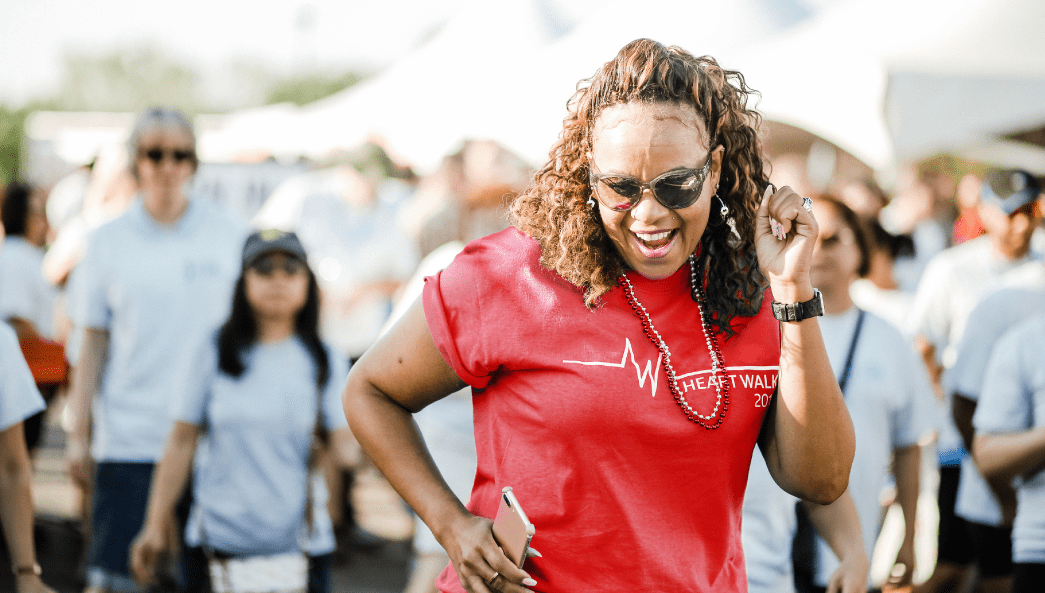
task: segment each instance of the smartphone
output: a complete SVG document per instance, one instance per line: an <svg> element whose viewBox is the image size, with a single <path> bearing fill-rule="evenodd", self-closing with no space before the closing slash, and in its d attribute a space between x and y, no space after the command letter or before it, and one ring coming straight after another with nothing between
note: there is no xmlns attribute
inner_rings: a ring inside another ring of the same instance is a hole
<svg viewBox="0 0 1045 593"><path fill-rule="evenodd" d="M493 530L494 537L506 555L513 563L522 568L526 558L526 554L535 531L534 525L530 523L514 494L511 487L505 487L502 491L501 501L494 521Z"/></svg>

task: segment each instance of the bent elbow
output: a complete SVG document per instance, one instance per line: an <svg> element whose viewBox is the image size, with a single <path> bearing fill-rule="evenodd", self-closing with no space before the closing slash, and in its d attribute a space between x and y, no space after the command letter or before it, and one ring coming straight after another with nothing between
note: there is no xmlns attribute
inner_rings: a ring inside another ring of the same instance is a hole
<svg viewBox="0 0 1045 593"><path fill-rule="evenodd" d="M830 504L842 496L848 488L850 475L855 452L855 448L837 453L830 462L818 464L810 476L807 486L806 495L801 498L823 505Z"/></svg>
<svg viewBox="0 0 1045 593"><path fill-rule="evenodd" d="M810 491L809 496L805 498L811 502L823 505L827 505L833 503L844 494L848 487L849 479L849 475L847 471L845 474L830 477L823 480Z"/></svg>

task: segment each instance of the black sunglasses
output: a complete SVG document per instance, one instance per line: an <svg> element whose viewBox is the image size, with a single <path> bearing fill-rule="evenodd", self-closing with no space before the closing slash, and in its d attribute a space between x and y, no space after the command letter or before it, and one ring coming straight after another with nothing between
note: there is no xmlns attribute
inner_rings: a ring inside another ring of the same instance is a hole
<svg viewBox="0 0 1045 593"><path fill-rule="evenodd" d="M605 206L615 211L622 212L630 210L640 201L643 191L648 188L659 203L667 208L675 210L685 208L696 202L702 191L703 184L709 171L713 149L708 155L703 166L695 169L682 168L669 171L645 184L634 177L618 174L603 174L598 172L593 160L590 161L590 183L595 194ZM620 202L621 197L626 201Z"/></svg>
<svg viewBox="0 0 1045 593"><path fill-rule="evenodd" d="M252 269L261 276L270 276L278 269L282 269L285 274L289 276L294 276L304 271L305 267L305 263L299 259L292 257L287 257L283 258L281 267L276 265L276 259L272 257L262 257L254 262L250 267Z"/></svg>
<svg viewBox="0 0 1045 593"><path fill-rule="evenodd" d="M178 149L170 150L166 150L159 148L146 149L141 151L142 155L155 164L160 164L168 154L172 160L177 163L181 163L192 160L195 156L193 150L182 150Z"/></svg>

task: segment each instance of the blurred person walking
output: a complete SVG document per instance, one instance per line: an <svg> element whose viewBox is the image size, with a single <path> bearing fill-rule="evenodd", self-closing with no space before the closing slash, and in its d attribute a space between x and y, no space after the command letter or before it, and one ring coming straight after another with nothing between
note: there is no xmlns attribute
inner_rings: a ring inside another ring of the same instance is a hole
<svg viewBox="0 0 1045 593"><path fill-rule="evenodd" d="M354 363L376 340L392 308L392 295L414 271L418 262L416 243L399 229L395 210L379 200L374 185L349 164L301 174L288 179L275 190L252 221L255 226L296 232L313 261L323 298L320 319L320 333L342 358ZM345 472L330 481L339 536L353 547L371 550L385 541L359 526L351 493L355 472Z"/></svg>
<svg viewBox="0 0 1045 593"><path fill-rule="evenodd" d="M988 363L981 398L973 419L975 430L973 453L977 465L989 480L1015 486L1017 500L1012 530L1012 577L1011 592L1016 593L1039 593L1045 589L1045 463L1045 335L1045 317L1038 316L1003 335L997 344Z"/></svg>
<svg viewBox="0 0 1045 593"><path fill-rule="evenodd" d="M66 369L62 346L54 341L54 312L57 289L43 278L42 267L49 228L46 212L47 193L20 182L13 182L5 189L0 207L0 218L6 235L0 248L0 318L14 328L25 355L32 360L31 369L46 403L49 403L59 383L65 380ZM23 425L27 444L31 452L40 439L44 413L42 411L25 420ZM42 364L53 369L54 377L45 377L40 374Z"/></svg>
<svg viewBox="0 0 1045 593"><path fill-rule="evenodd" d="M919 441L934 430L933 388L917 354L898 329L876 315L855 306L850 295L851 283L869 272L871 253L870 240L859 216L843 203L829 196L822 196L814 201L813 212L821 228L812 257L810 277L823 293L825 314L821 322L827 353L853 420L856 438L856 451L848 484L860 518L865 553L870 557L878 537L883 516L878 497L887 486L892 472L905 522L904 537L894 562L892 586L910 586L915 567L914 540L921 459ZM796 566L796 581L799 591L824 591L838 564L827 543L820 539L809 566ZM812 568L811 574L803 575L805 568Z"/></svg>
<svg viewBox="0 0 1045 593"><path fill-rule="evenodd" d="M72 477L83 484L93 481L90 544L87 555L87 592L133 592L139 590L128 572L128 550L133 536L141 527L155 461L159 458L171 426L168 410L178 374L177 355L203 333L217 326L225 315L239 266L239 254L246 229L230 211L208 200L191 198L185 191L197 167L195 132L189 119L176 109L162 107L145 110L134 124L128 146L131 170L138 184L138 197L124 214L97 229L89 238L84 257L74 272L73 322L83 330L82 349L72 377L70 402L73 420L66 451Z"/></svg>
<svg viewBox="0 0 1045 593"><path fill-rule="evenodd" d="M3 225L5 236L0 247L0 318L12 326L20 339L33 338L49 338L53 336L53 311L56 289L43 278L42 267L49 227L45 209L47 194L22 182L13 182L5 188L0 206L0 219Z"/></svg>
<svg viewBox="0 0 1045 593"><path fill-rule="evenodd" d="M315 492L325 490L325 482L310 477L314 431L329 435L330 450L339 466L354 465L359 451L348 427L340 399L348 364L319 338L319 289L299 239L293 233L258 231L247 239L229 317L216 335L206 338L186 359L177 383L174 426L153 481L145 524L133 545L131 560L134 576L143 586L153 580L158 558L171 549L174 508L192 473L192 509L184 535L187 544L184 592L205 593L211 591L211 579L224 577L221 571L208 575L208 560L306 552L313 558L308 591L315 593L329 592L330 554L334 548L333 528L324 504L317 504Z"/></svg>
<svg viewBox="0 0 1045 593"><path fill-rule="evenodd" d="M864 593L867 589L870 559L864 548L861 522L851 491L847 489L839 499L828 505L809 504L784 491L775 481L761 452L756 447L751 461L743 508L742 534L749 593L792 593L796 590L793 549L798 524L796 504L802 504L812 528L828 545L839 562L829 579L827 589L833 593ZM807 542L807 554L815 543L815 539ZM807 585L811 577L806 574Z"/></svg>
<svg viewBox="0 0 1045 593"><path fill-rule="evenodd" d="M32 466L25 443L22 424L25 419L43 410L44 402L37 390L31 373L24 360L14 331L0 323L0 522L11 557L16 580L17 593L55 593L41 581L41 570L35 555L33 532Z"/></svg>
<svg viewBox="0 0 1045 593"><path fill-rule="evenodd" d="M984 297L971 312L956 354L955 364L944 376L944 389L951 397L951 415L967 451L971 451L974 443L974 417L983 392L987 389L985 378L990 358L1001 336L1013 328L1038 315L1045 314L1045 283L1032 286L1002 288ZM955 505L956 513L967 522L981 566L981 580L985 577L984 590L1005 591L1010 587L1012 526L1016 511L1016 493L1010 480L987 479L972 458L963 459ZM1041 208L1040 200L1035 207ZM982 569L986 564L990 570Z"/></svg>
<svg viewBox="0 0 1045 593"><path fill-rule="evenodd" d="M987 233L939 253L927 266L916 296L910 324L915 343L939 389L940 436L937 444L940 464L938 558L933 574L915 590L927 593L953 590L956 582L968 576L968 569L975 561L979 566L981 585L989 590L1006 591L1011 560L1004 542L1008 541L1007 531L1001 524L1000 515L994 520L986 516L983 507L963 517L956 507L960 485L976 478L967 474L976 472L971 459L966 459L962 436L952 417L952 395L954 391L951 376L970 315L981 299L992 291L1012 286L1036 286L1045 284L1045 268L1042 253L1032 248L1032 236L1042 219L1038 202L1040 185L1034 176L1024 171L994 170L986 176L981 186L981 200L976 209ZM981 507L990 503L982 500L972 506ZM985 488L980 492L991 496Z"/></svg>

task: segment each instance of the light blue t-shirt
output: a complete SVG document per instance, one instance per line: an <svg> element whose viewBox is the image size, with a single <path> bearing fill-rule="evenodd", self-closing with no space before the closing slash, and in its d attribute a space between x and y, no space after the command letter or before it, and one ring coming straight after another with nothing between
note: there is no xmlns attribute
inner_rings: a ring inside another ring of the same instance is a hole
<svg viewBox="0 0 1045 593"><path fill-rule="evenodd" d="M297 336L277 343L255 345L244 357L246 371L237 379L219 371L216 339L208 339L188 357L178 385L174 419L203 427L204 433L198 446L193 486L194 502L186 532L186 542L193 546L201 546L200 529L202 521L209 547L236 554L285 552L299 549L303 540L307 464L316 416L317 393L314 361ZM322 422L330 432L348 426L340 398L347 374L347 362L327 348L331 373L323 395ZM307 549L315 555L333 550L333 537L327 512L319 512L313 525L314 537ZM318 480L313 495L326 488Z"/></svg>
<svg viewBox="0 0 1045 593"><path fill-rule="evenodd" d="M979 400L988 361L999 338L1012 328L1032 317L1045 313L1045 285L1032 288L1009 288L996 291L982 300L976 307L970 317L957 351L958 355L956 363L944 376L944 388L951 394L957 393L975 402ZM956 514L966 520L992 526L1002 526L1002 510L989 485L983 477L971 456L966 456L962 461L959 486L955 506Z"/></svg>
<svg viewBox="0 0 1045 593"><path fill-rule="evenodd" d="M30 243L22 237L6 237L0 247L0 320L16 317L32 322L39 333L46 337L53 337L53 315L57 289L43 277L42 268L45 250Z"/></svg>
<svg viewBox="0 0 1045 593"><path fill-rule="evenodd" d="M230 306L233 286L240 270L240 258L246 234L245 224L224 207L204 198L190 199L187 210L174 225L161 225L148 215L139 199L121 216L99 228L89 239L84 258L77 271L73 322L80 327L108 330L109 346L100 392L94 400L92 456L99 461L154 462L161 456L171 425L168 413L181 352L224 321Z"/></svg>
<svg viewBox="0 0 1045 593"><path fill-rule="evenodd" d="M747 572L749 593L794 593L794 579L791 552L797 524L795 509L798 499L782 490L772 477L759 448L755 447L751 462L743 507L742 537Z"/></svg>
<svg viewBox="0 0 1045 593"><path fill-rule="evenodd" d="M866 313L854 352L851 370L844 393L846 405L853 422L856 448L849 480L849 488L860 520L867 558L872 556L882 517L879 495L889 482L892 457L895 450L912 446L935 428L934 406L935 395L926 369L910 343L887 322L870 313ZM856 324L858 312L855 307L840 315L824 315L819 321L828 357L836 378L842 375ZM818 585L825 587L832 573L838 568L838 561L826 542L818 537L818 561L816 579Z"/></svg>
<svg viewBox="0 0 1045 593"><path fill-rule="evenodd" d="M1008 433L1020 433L1045 427L1045 316L1039 316L1014 328L999 340L990 359L973 423L977 434ZM1017 478L1014 483L1017 491L1017 512L1012 531L1013 561L1020 563L1045 563L1045 471L1039 471L1033 475Z"/></svg>
<svg viewBox="0 0 1045 593"><path fill-rule="evenodd" d="M5 430L44 409L45 405L21 351L15 332L4 323L0 323L0 431Z"/></svg>

